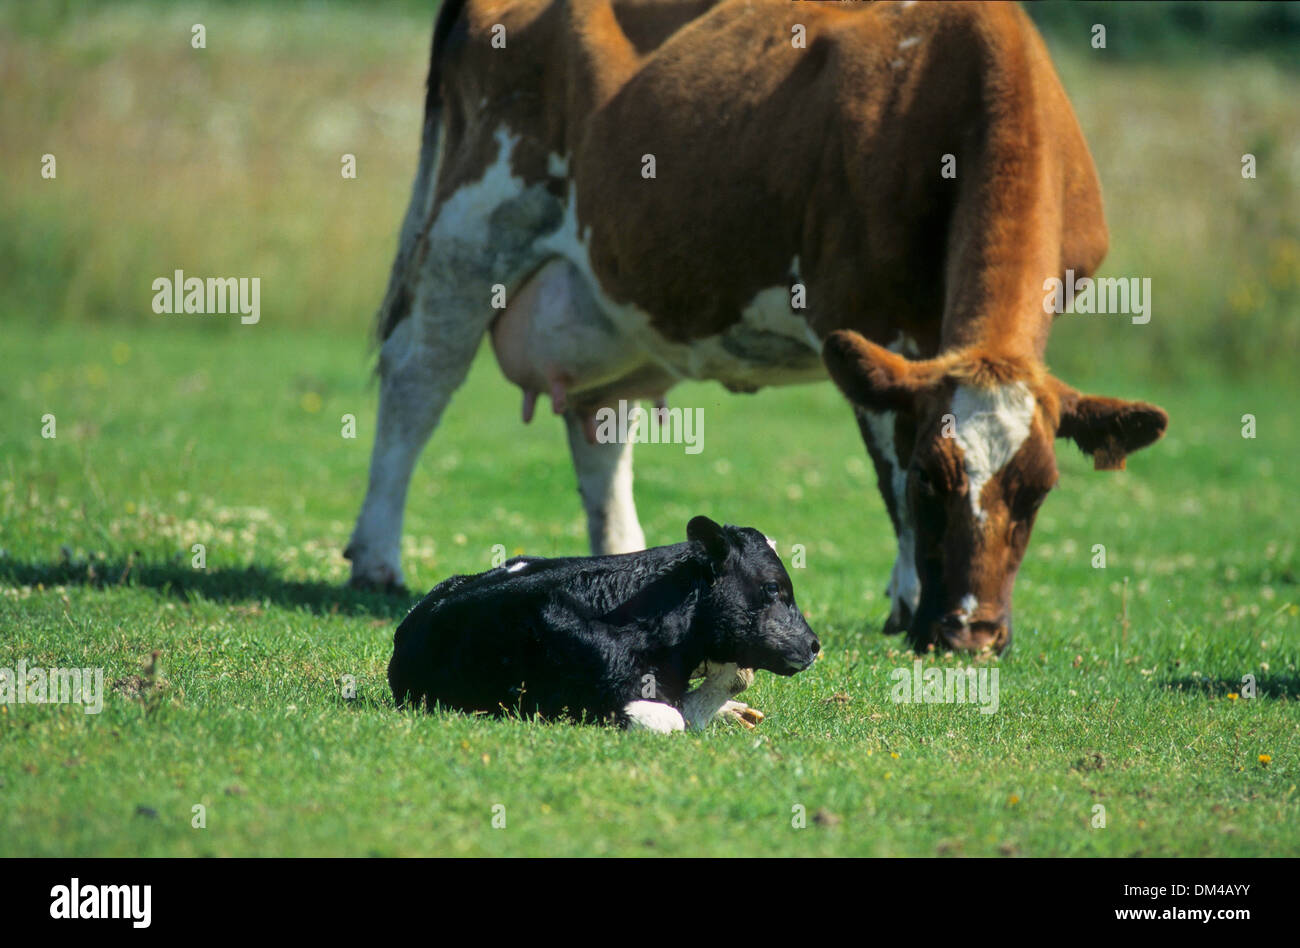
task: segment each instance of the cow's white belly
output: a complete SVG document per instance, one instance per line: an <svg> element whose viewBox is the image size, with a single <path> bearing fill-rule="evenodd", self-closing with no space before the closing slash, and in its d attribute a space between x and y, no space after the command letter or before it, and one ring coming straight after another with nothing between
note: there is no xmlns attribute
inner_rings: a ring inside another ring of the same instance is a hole
<svg viewBox="0 0 1300 948"><path fill-rule="evenodd" d="M575 202L571 193L562 226L539 241L542 250L568 263L567 275L561 280L554 264L546 265L515 298L535 311L501 320L509 327L529 322L550 327L551 342L541 342L538 332L532 336L549 357L569 353L560 359L585 366L579 375L612 377L628 371L643 374L655 369L670 381L686 378L717 381L735 390L753 390L765 386L818 380L825 377L820 357L820 344L802 316L791 310L789 287L783 284L760 291L744 309L740 320L723 333L682 344L667 339L653 328L649 314L633 304L615 302L605 294L591 267L586 236L578 233ZM572 305L572 292L556 291L556 284L569 280L579 287L575 295L590 301L591 306L579 306L568 316L550 312L549 307ZM555 336L568 333L572 341L560 342ZM596 362L605 362L604 370L595 368ZM791 266L797 274L797 258Z"/></svg>

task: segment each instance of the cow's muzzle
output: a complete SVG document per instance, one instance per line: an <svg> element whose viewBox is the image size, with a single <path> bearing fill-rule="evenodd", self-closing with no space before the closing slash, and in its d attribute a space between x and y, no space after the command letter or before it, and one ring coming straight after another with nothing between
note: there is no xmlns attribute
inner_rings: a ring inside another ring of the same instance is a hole
<svg viewBox="0 0 1300 948"><path fill-rule="evenodd" d="M948 613L939 619L935 627L935 638L954 650L973 652L989 650L1000 653L1009 645L1011 635L1011 622L1009 614L992 619L968 619L963 613Z"/></svg>

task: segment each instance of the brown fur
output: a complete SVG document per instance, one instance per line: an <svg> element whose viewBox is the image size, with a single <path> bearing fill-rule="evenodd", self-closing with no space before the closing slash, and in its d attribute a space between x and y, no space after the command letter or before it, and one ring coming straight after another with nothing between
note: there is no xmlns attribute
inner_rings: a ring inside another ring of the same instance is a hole
<svg viewBox="0 0 1300 948"><path fill-rule="evenodd" d="M504 123L519 140L511 157L513 174L562 198L575 190L579 229L587 235L592 268L606 296L644 311L661 338L684 343L717 335L733 325L758 291L785 283L796 255L807 294L806 322L823 344L824 365L849 400L867 410L896 412L896 455L914 470L932 471L937 485L909 488L909 510L926 517L948 504L947 523L917 555L930 611L949 610L963 591L978 596L982 611L950 645L1004 644L1004 614L1040 496L1056 482L1053 438L1070 437L1103 468L1123 467L1124 455L1161 437L1168 419L1156 406L1081 395L1050 376L1042 362L1053 318L1040 305L1046 279L1093 274L1106 253L1108 238L1095 166L1042 40L1023 11L1011 3L821 4L758 0L450 0L435 34L425 141L441 127L448 145L423 230L450 194L479 177L498 151L489 131ZM971 523L957 446L937 432L957 385L985 389L1023 382L1037 399L1031 435L1012 462L984 487L986 521ZM410 311L398 274L417 266L428 245L416 243L409 259L399 258L380 323L383 337ZM882 348L901 334L915 341L922 357L914 361ZM547 172L550 155L568 158L568 181ZM639 172L643 155L654 154L658 176L647 181ZM507 49L490 47L495 26L506 27ZM956 178L939 175L946 155L956 159ZM918 646L934 639L929 627L911 630ZM806 29L806 49L790 43L796 25ZM898 527L896 498L885 495Z"/></svg>

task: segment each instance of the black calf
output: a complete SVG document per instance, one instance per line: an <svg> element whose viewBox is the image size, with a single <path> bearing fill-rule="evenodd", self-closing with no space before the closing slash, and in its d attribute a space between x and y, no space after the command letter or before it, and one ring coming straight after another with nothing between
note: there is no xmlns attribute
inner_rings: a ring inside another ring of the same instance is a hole
<svg viewBox="0 0 1300 948"><path fill-rule="evenodd" d="M625 555L555 559L520 557L483 574L453 577L438 585L410 612L397 629L388 675L395 701L499 714L507 712L619 722L664 730L681 730L683 701L705 690L686 695L690 675L703 664L762 669L789 676L812 665L820 644L795 603L789 576L762 534L752 528L724 527L701 515L687 525L688 542ZM724 692L706 713L710 718L727 698Z"/></svg>

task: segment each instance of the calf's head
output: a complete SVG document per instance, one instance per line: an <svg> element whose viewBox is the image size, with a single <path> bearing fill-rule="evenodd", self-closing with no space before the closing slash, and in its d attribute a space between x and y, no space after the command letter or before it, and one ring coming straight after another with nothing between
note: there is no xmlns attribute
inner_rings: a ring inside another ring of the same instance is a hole
<svg viewBox="0 0 1300 948"><path fill-rule="evenodd" d="M709 643L708 659L764 669L782 675L792 675L812 665L821 646L796 604L790 579L781 561L761 532L751 528L721 526L707 517L697 515L687 526L688 539L701 545L710 565L711 583L700 603L696 618Z"/></svg>
<svg viewBox="0 0 1300 948"><path fill-rule="evenodd" d="M822 355L832 379L857 409L893 419L894 454L906 477L905 499L896 514L913 536L920 595L908 632L913 647L922 648L931 643L962 650L1003 649L1010 643L1012 589L1039 507L1058 479L1054 438L1069 438L1094 459L1096 469L1123 469L1126 455L1159 439L1167 426L1167 414L1155 405L1081 394L1050 375L1034 360L961 349L923 362L910 360L842 329L827 336Z"/></svg>

